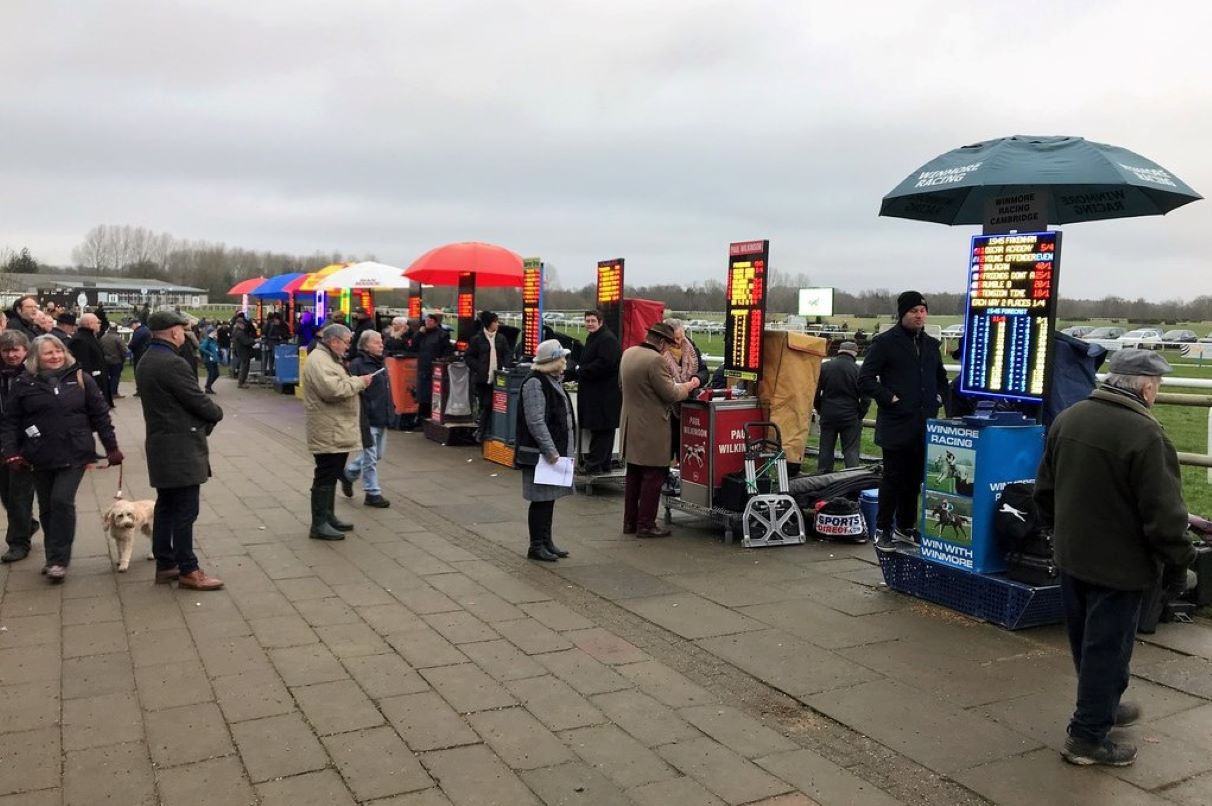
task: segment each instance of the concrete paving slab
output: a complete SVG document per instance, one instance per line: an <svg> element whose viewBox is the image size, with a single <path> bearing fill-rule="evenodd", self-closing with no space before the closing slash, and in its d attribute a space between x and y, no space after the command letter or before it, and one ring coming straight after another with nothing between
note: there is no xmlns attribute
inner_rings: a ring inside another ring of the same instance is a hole
<svg viewBox="0 0 1212 806"><path fill-rule="evenodd" d="M239 723L231 726L232 734L251 781L257 783L322 769L329 765L329 758L310 729L297 712Z"/></svg>
<svg viewBox="0 0 1212 806"><path fill-rule="evenodd" d="M126 692L69 700L62 704L62 730L63 750L69 751L86 749L107 744L142 741L144 737L143 715L133 692Z"/></svg>
<svg viewBox="0 0 1212 806"><path fill-rule="evenodd" d="M369 627L360 621L353 624L339 624L314 628L315 632L323 644L338 658L388 653L392 651L390 646Z"/></svg>
<svg viewBox="0 0 1212 806"><path fill-rule="evenodd" d="M434 692L428 691L383 699L379 704L383 713L403 739L414 752L443 749L475 743L480 740L477 735L450 705Z"/></svg>
<svg viewBox="0 0 1212 806"><path fill-rule="evenodd" d="M676 586L653 575L639 571L624 564L617 564L557 567L554 571L571 582L609 600L622 600L630 598L658 596L678 593L680 589Z"/></svg>
<svg viewBox="0 0 1212 806"><path fill-rule="evenodd" d="M1212 773L1204 773L1166 790L1165 797L1172 802L1188 806L1212 806Z"/></svg>
<svg viewBox="0 0 1212 806"><path fill-rule="evenodd" d="M1035 806L1060 800L1073 806L1102 806L1113 803L1117 806L1162 806L1170 801L1149 793L1093 767L1078 767L1065 763L1055 751L1042 749L1030 753L999 759L984 765L957 772L953 777L964 785L995 803L1007 806Z"/></svg>
<svg viewBox="0 0 1212 806"><path fill-rule="evenodd" d="M32 730L0 734L0 755L5 761L0 767L0 795L40 790L59 786L62 754L60 731L57 726Z"/></svg>
<svg viewBox="0 0 1212 806"><path fill-rule="evenodd" d="M549 675L541 677L521 679L505 683L506 688L536 717L552 731L558 731L599 724L605 721L605 717L587 700L562 681Z"/></svg>
<svg viewBox="0 0 1212 806"><path fill-rule="evenodd" d="M355 806L355 802L347 786L335 770L328 769L260 784L255 788L262 806Z"/></svg>
<svg viewBox="0 0 1212 806"><path fill-rule="evenodd" d="M420 761L455 806L485 806L489 804L527 806L540 802L527 787L499 758L483 745L465 747L424 753Z"/></svg>
<svg viewBox="0 0 1212 806"><path fill-rule="evenodd" d="M351 607L338 597L333 596L325 598L313 598L296 601L292 603L296 611L311 627L316 628L327 626L361 624L362 620L360 615Z"/></svg>
<svg viewBox="0 0 1212 806"><path fill-rule="evenodd" d="M644 692L670 707L677 708L716 702L717 698L705 689L692 682L683 675L664 664L653 661L629 664L616 667L619 673L631 680Z"/></svg>
<svg viewBox="0 0 1212 806"><path fill-rule="evenodd" d="M718 798L691 777L682 777L675 779L659 782L632 789L627 792L628 796L640 806L724 806L724 801Z"/></svg>
<svg viewBox="0 0 1212 806"><path fill-rule="evenodd" d="M534 619L526 618L517 620L494 623L494 629L526 654L533 655L571 649L572 645L569 640Z"/></svg>
<svg viewBox="0 0 1212 806"><path fill-rule="evenodd" d="M670 595L629 599L619 602L622 606L682 637L691 639L730 634L763 629L765 625L689 592Z"/></svg>
<svg viewBox="0 0 1212 806"><path fill-rule="evenodd" d="M832 650L893 640L902 634L896 625L880 614L858 617L847 615L807 597L737 608L740 612L766 625L776 628L821 647Z"/></svg>
<svg viewBox="0 0 1212 806"><path fill-rule="evenodd" d="M822 692L879 679L880 675L831 651L823 649L781 631L768 629L756 632L702 639L696 643L710 652L724 659L769 685L794 697L803 698Z"/></svg>
<svg viewBox="0 0 1212 806"><path fill-rule="evenodd" d="M255 793L245 776L243 768L237 756L227 756L155 771L161 806L203 806L207 804L240 806L257 803Z"/></svg>
<svg viewBox="0 0 1212 806"><path fill-rule="evenodd" d="M809 750L798 749L754 759L757 765L787 782L822 804L848 804L852 806L896 806L900 801L852 772Z"/></svg>
<svg viewBox="0 0 1212 806"><path fill-rule="evenodd" d="M291 692L307 720L316 733L321 736L376 727L384 723L383 716L352 679L292 688Z"/></svg>
<svg viewBox="0 0 1212 806"><path fill-rule="evenodd" d="M1164 660L1152 662L1134 663L1132 668L1133 674L1206 700L1212 700L1212 661L1196 656L1173 656Z"/></svg>
<svg viewBox="0 0 1212 806"><path fill-rule="evenodd" d="M358 656L342 658L342 662L350 674L371 699L377 700L407 694L417 693L429 690L429 684L397 655L393 654Z"/></svg>
<svg viewBox="0 0 1212 806"><path fill-rule="evenodd" d="M527 615L537 620L551 629L558 631L585 630L595 628L595 623L566 605L553 601L537 602L523 603L519 606Z"/></svg>
<svg viewBox="0 0 1212 806"><path fill-rule="evenodd" d="M512 706L516 703L512 695L489 675L473 663L469 663L433 668L419 669L420 673L438 693L458 712L465 713Z"/></svg>
<svg viewBox="0 0 1212 806"><path fill-rule="evenodd" d="M663 761L643 744L615 725L602 725L566 731L560 737L589 767L603 774L619 787L625 789L678 777L679 773Z"/></svg>
<svg viewBox="0 0 1212 806"><path fill-rule="evenodd" d="M578 803L587 806L630 806L631 802L623 792L598 772L579 762L572 762L561 765L522 772L521 777L547 806L573 806Z"/></svg>
<svg viewBox="0 0 1212 806"><path fill-rule="evenodd" d="M469 715L468 720L474 729L501 759L513 770L525 770L556 765L574 760L574 755L562 741L523 708L507 708L500 710L480 712Z"/></svg>
<svg viewBox="0 0 1212 806"><path fill-rule="evenodd" d="M605 664L600 662L578 648L563 651L534 655L533 659L564 681L581 694L590 695L631 688L633 684L618 674Z"/></svg>
<svg viewBox="0 0 1212 806"><path fill-rule="evenodd" d="M712 706L702 705L681 709L676 713L707 735L746 758L752 758L798 749L798 745L767 725L732 707L723 705Z"/></svg>
<svg viewBox="0 0 1212 806"><path fill-rule="evenodd" d="M325 737L323 741L346 783L358 801L363 801L426 789L432 786L434 782L422 767L420 763L392 728L385 726Z"/></svg>
<svg viewBox="0 0 1212 806"><path fill-rule="evenodd" d="M120 803L126 806L153 806L157 801L152 766L146 745L140 742L121 743L65 753L63 768L63 806L88 806L99 803Z"/></svg>
<svg viewBox="0 0 1212 806"><path fill-rule="evenodd" d="M11 733L59 726L61 710L60 685L56 679L49 682L34 682L0 686L0 733ZM111 696L123 696L122 692Z"/></svg>
<svg viewBox="0 0 1212 806"><path fill-rule="evenodd" d="M1010 731L991 720L952 705L944 697L935 697L893 680L879 680L808 697L806 701L808 705L854 728L928 768L944 774L949 774L1010 756L1021 755L1039 747L1039 743L1028 737Z"/></svg>
<svg viewBox="0 0 1212 806"><path fill-rule="evenodd" d="M649 747L695 738L700 735L700 731L670 708L638 690L632 689L594 696L589 699L611 721L637 740Z"/></svg>
<svg viewBox="0 0 1212 806"><path fill-rule="evenodd" d="M333 654L326 646L317 643L308 645L271 650L270 655L274 667L285 684L289 687L310 685L344 679L348 676L344 668Z"/></svg>
<svg viewBox="0 0 1212 806"><path fill-rule="evenodd" d="M541 676L548 673L546 668L504 639L461 645L461 651L473 662L495 679L499 681L506 681Z"/></svg>
<svg viewBox="0 0 1212 806"><path fill-rule="evenodd" d="M147 744L153 761L157 767L162 768L200 761L210 758L227 755L234 750L223 716L215 703L200 703L150 713L146 715Z"/></svg>
<svg viewBox="0 0 1212 806"><path fill-rule="evenodd" d="M712 739L703 737L656 748L659 755L684 774L693 778L714 794L730 804L748 803L792 791L793 787L765 771Z"/></svg>

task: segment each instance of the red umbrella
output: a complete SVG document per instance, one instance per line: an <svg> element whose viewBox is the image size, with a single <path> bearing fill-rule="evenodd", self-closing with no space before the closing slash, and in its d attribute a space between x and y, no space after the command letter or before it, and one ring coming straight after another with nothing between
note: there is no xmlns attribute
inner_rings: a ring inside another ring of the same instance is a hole
<svg viewBox="0 0 1212 806"><path fill-rule="evenodd" d="M235 284L227 293L230 295L238 296L249 293L265 282L267 278L261 276L244 280Z"/></svg>
<svg viewBox="0 0 1212 806"><path fill-rule="evenodd" d="M522 256L500 246L478 242L466 242L445 245L431 250L412 263L404 272L404 276L412 280L426 284L446 286L457 286L460 272L474 272L477 287L521 287L523 277Z"/></svg>

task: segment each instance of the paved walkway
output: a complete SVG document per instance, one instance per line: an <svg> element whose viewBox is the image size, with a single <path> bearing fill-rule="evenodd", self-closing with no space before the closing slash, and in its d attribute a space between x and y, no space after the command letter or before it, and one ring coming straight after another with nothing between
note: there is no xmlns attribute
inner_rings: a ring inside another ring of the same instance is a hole
<svg viewBox="0 0 1212 806"><path fill-rule="evenodd" d="M870 548L820 545L752 551L721 545L706 528L683 525L665 541L642 541L619 534L620 494L608 492L562 500L555 509L558 539L574 556L551 567L524 561L525 510L515 472L484 462L472 448L442 448L416 434L390 433L383 481L392 509L379 511L341 500L339 509L359 527L346 541L330 545L305 538L310 470L299 401L264 390L237 391L226 378L218 384L227 416L212 438L215 478L205 486L197 540L206 568L228 582L222 593L199 594L151 584L152 564L137 558L128 574L114 574L97 516L113 495L116 473L90 472L81 493L76 559L64 586L48 587L36 557L0 572L0 804L375 804L405 806L448 804L726 804L1212 803L1212 631L1205 625L1165 628L1138 649L1132 693L1147 708L1147 722L1129 731L1142 748L1137 766L1111 772L1069 767L1058 756L1074 682L1058 628L1008 633L883 590ZM127 399L116 412L131 497L148 497L137 400Z"/></svg>

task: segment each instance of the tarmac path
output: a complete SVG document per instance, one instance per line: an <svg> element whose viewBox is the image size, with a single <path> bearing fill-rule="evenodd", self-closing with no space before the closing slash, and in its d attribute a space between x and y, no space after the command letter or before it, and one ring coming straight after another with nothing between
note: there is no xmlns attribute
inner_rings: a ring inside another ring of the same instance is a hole
<svg viewBox="0 0 1212 806"><path fill-rule="evenodd" d="M221 593L194 593L152 584L153 568L138 545L130 572L117 575L99 521L118 484L114 471L89 472L81 489L75 557L65 585L50 587L40 575L40 540L30 559L0 571L0 806L58 804L375 804L401 806L516 804L977 804L1212 804L1212 628L1166 624L1137 648L1131 696L1146 707L1146 721L1127 732L1141 747L1136 766L1113 771L1073 768L1058 758L1075 684L1060 628L1009 633L884 589L871 548L818 544L757 551L725 546L708 526L677 517L673 538L643 541L620 534L621 493L608 490L561 500L556 507L556 540L573 554L553 566L525 561L525 507L515 471L483 461L476 449L439 446L420 435L391 432L380 475L391 509L376 510L338 496L338 508L357 528L340 544L307 540L310 470L300 401L262 389L239 390L225 377L217 386L226 417L211 439L214 478L205 486L196 540L204 568L227 582ZM127 397L115 411L129 498L149 498L138 400Z"/></svg>

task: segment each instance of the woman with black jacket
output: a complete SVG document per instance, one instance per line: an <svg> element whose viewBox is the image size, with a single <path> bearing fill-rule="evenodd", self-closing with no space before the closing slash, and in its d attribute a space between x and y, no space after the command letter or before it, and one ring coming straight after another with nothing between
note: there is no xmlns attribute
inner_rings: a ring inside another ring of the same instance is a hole
<svg viewBox="0 0 1212 806"><path fill-rule="evenodd" d="M42 520L46 557L45 574L52 583L65 579L75 535L76 519L75 497L86 466L97 460L93 433L100 437L110 465L120 464L123 460L103 395L94 380L77 367L61 341L52 335L42 335L33 340L26 372L14 381L0 425L0 451L8 468L32 470Z"/></svg>

